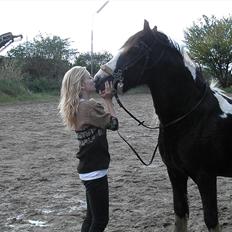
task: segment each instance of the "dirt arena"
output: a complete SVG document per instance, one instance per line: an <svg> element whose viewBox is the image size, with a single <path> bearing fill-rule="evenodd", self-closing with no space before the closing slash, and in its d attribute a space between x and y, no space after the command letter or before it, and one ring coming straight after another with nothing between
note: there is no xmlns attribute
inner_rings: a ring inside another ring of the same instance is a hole
<svg viewBox="0 0 232 232"><path fill-rule="evenodd" d="M78 232L85 213L85 206L84 188L79 179L76 171L77 161L75 154L78 148L78 144L74 133L65 130L57 113L57 101L38 103L23 103L4 105L0 106L0 176L0 232ZM116 132L109 132L108 137L111 155L111 163L109 173L110 197L110 220L106 232L163 232L172 231L174 219L171 187L164 164L162 163L159 153L155 158L153 164L148 167L143 166L128 147L119 137ZM137 126L136 122L129 118L115 103L119 118L121 132L136 148L145 160L149 160L157 142L157 131L150 131ZM226 178L218 178L218 204L220 220L223 232L232 232L232 179ZM149 123L154 122L152 103L150 95L146 94L121 96L123 102L135 115ZM189 232L202 232L207 230L204 224L201 201L195 184L190 180L188 185L190 209Z"/></svg>

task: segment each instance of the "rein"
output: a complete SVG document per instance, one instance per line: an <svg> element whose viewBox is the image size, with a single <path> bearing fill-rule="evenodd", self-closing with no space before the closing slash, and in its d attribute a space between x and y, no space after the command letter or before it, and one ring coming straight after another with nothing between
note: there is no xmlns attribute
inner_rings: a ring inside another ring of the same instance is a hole
<svg viewBox="0 0 232 232"><path fill-rule="evenodd" d="M120 100L118 95L116 92L115 95L114 95L117 102L122 109L123 107L123 109L127 114L131 116L131 118L132 118L136 121L138 122L138 126L142 125L144 127L148 129L157 129L161 128L159 126L157 127L151 127L144 124L145 122L146 121L141 121L137 118L129 111L126 109Z"/></svg>
<svg viewBox="0 0 232 232"><path fill-rule="evenodd" d="M120 134L118 130L117 131L117 132L120 137L131 149L143 165L147 166L151 165L153 161L159 145L157 142L157 144L154 151L150 161L148 162L150 163L145 163L138 153L128 141Z"/></svg>

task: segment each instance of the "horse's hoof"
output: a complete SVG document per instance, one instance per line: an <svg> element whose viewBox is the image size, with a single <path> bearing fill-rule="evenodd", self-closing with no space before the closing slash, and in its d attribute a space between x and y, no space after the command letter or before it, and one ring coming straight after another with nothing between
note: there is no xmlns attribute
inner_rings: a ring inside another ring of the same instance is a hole
<svg viewBox="0 0 232 232"><path fill-rule="evenodd" d="M187 229L185 228L177 228L175 227L173 232L187 232Z"/></svg>
<svg viewBox="0 0 232 232"><path fill-rule="evenodd" d="M174 231L172 232L187 232L187 225L186 224L182 225L184 224L180 225L175 225Z"/></svg>
<svg viewBox="0 0 232 232"><path fill-rule="evenodd" d="M209 232L221 232L220 226L218 225L214 228L209 230Z"/></svg>
<svg viewBox="0 0 232 232"><path fill-rule="evenodd" d="M175 227L173 232L187 232L187 227L188 215L184 216L186 217L180 218L179 216L175 215Z"/></svg>

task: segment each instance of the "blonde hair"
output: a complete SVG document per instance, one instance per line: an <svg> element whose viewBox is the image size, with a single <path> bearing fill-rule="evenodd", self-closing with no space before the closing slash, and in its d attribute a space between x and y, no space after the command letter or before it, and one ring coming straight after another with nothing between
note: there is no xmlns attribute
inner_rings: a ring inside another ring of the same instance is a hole
<svg viewBox="0 0 232 232"><path fill-rule="evenodd" d="M64 125L65 125L70 129L74 129L77 124L76 113L77 110L80 102L81 86L86 75L86 74L90 75L89 74L85 67L78 66L74 66L74 67L67 71L64 76L62 82L61 90L60 95L60 101L58 106L59 112L62 118Z"/></svg>

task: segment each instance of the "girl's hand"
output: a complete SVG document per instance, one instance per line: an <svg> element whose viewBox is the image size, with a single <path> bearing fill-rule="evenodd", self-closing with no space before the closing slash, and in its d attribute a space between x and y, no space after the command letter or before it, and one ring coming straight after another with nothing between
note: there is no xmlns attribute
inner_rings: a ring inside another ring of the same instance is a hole
<svg viewBox="0 0 232 232"><path fill-rule="evenodd" d="M104 90L99 92L100 96L104 99L106 100L110 100L112 99L114 94L113 83L111 82L105 82L105 88Z"/></svg>

